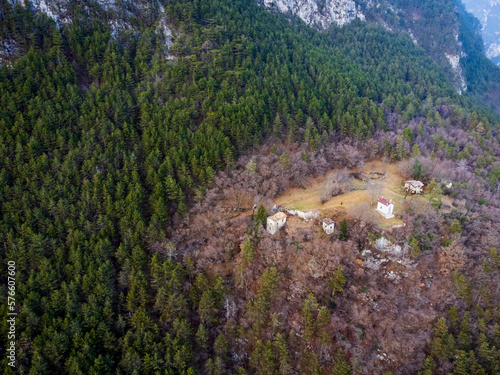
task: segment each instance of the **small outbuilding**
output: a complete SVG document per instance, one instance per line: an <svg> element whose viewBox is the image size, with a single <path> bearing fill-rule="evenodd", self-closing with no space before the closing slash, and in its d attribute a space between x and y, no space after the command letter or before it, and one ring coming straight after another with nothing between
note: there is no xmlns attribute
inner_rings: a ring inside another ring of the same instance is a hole
<svg viewBox="0 0 500 375"><path fill-rule="evenodd" d="M275 233L286 223L286 219L287 217L285 213L281 212L278 212L273 215L268 217L267 220L267 230L270 234L274 234Z"/></svg>
<svg viewBox="0 0 500 375"><path fill-rule="evenodd" d="M325 233L329 234L329 235L333 233L334 231L335 222L330 218L324 218L322 221L322 226Z"/></svg>
<svg viewBox="0 0 500 375"><path fill-rule="evenodd" d="M423 189L424 185L421 181L413 180L409 180L405 182L404 189L407 192L413 194L421 194Z"/></svg>
<svg viewBox="0 0 500 375"><path fill-rule="evenodd" d="M385 198L381 197L377 202L377 206L376 210L386 219L389 219L394 217L393 211L394 209L394 205L392 201L393 200L387 201Z"/></svg>
<svg viewBox="0 0 500 375"><path fill-rule="evenodd" d="M446 180L442 182L447 189L451 189L453 185L453 183L449 181L446 181Z"/></svg>

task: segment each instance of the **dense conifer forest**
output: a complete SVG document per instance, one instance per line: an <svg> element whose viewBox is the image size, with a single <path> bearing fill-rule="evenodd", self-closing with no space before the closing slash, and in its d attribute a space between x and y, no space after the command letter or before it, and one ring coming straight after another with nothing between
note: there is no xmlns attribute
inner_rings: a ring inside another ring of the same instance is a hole
<svg viewBox="0 0 500 375"><path fill-rule="evenodd" d="M238 181L280 179L283 175L265 174L263 166L297 176L318 175L327 170L310 168L349 144L351 155L330 164L342 168L354 156L367 160L376 157L394 161L418 156L429 172L434 157L440 163L465 161L470 164L472 180L462 179L457 196L462 199L483 188L489 198L475 197L469 210L489 224L497 218L499 177L498 115L480 100L485 92L494 92L489 82L499 75L485 62L468 70L472 93L460 96L447 77L447 72L409 38L360 21L320 33L295 20L268 11L247 0L164 1L164 14L176 36L169 49L158 29L158 8L133 19L131 29L115 35L107 24L89 17L77 2L71 4L71 23L59 26L42 12L0 1L0 38L15 45L16 55L0 67L0 277L0 335L4 343L7 329L6 261L15 260L17 269L17 369L10 368L2 350L1 366L4 374L248 374L321 374L404 373L404 359L395 367L357 361L340 333L332 342L330 317L349 296L341 293L353 284L354 270L338 264L323 286L327 292L306 295L297 311L305 327L300 337L281 326L273 312L286 273L277 263L262 261L262 219L249 222L234 240L243 270L255 267L244 292L241 282L204 268L192 249L183 253L178 231L182 223L211 202L211 193L227 191ZM431 342L421 342L423 359L413 366L424 374L497 374L500 366L500 316L498 283L500 266L497 250L471 254L470 273L450 272L447 279L457 292L456 302L423 329L435 330ZM429 217L414 215L420 231L404 237L425 253L441 247L438 228L426 231L436 237L426 237L425 222L454 224L455 234L472 225L468 216L455 213L439 219L432 210ZM356 249L354 223L345 221L345 236L334 243L340 249ZM273 156L258 163L255 174L248 175L250 156L260 152ZM246 323L231 317L231 297L241 293L238 308ZM472 285L483 287L480 301L472 297ZM463 247L474 249L473 239L461 238ZM263 197L268 191L254 190Z"/></svg>

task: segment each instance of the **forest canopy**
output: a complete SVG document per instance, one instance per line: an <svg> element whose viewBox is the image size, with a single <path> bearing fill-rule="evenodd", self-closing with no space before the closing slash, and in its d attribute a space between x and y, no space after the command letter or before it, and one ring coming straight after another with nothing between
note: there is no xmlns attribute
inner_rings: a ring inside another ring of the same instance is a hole
<svg viewBox="0 0 500 375"><path fill-rule="evenodd" d="M3 61L0 70L0 226L2 264L15 259L17 270L18 373L152 374L246 373L243 367L262 373L289 373L290 361L288 337L279 332L271 339L257 338L251 357L235 363L230 355L233 342L218 325L227 311L228 279L197 269L192 259L177 254L174 243L164 244L167 237L213 185L218 171L232 173L241 158L269 142L304 146L310 153L318 152L344 138L364 142L404 126L417 119L437 128L461 128L478 133L478 144L489 144L498 134L498 116L469 96L459 96L442 68L408 38L359 22L320 34L296 20L277 16L245 0L164 1L164 12L154 11L132 19L132 28L116 34L109 25L89 16L76 2L68 9L72 22L58 26L48 15L0 0L0 39L14 45L16 53ZM257 277L253 300L246 307L257 328L268 327L271 318L268 314L282 275L271 265ZM301 310L305 320L324 322L308 326L311 339L319 343L331 307L309 296ZM435 131L431 142L451 160L474 155L473 147L462 147ZM448 332L443 321L436 322L435 357L445 356L438 340L459 335L458 321L467 323L468 315L456 316ZM484 179L496 187L500 174L493 166L495 153L485 145ZM396 160L406 157L403 137L398 148L395 142L375 152ZM331 367L335 374L349 373L344 351L339 350ZM176 35L169 48L157 25L162 16ZM315 351L304 351L305 368L319 367ZM1 316L7 315L5 282L0 286ZM245 242L246 261L251 262L255 237ZM4 319L0 324L1 337L5 338L8 327ZM3 356L1 362L6 374L13 373ZM459 356L468 355L469 346L463 345ZM335 285L343 285L340 267ZM1 271L2 281L7 276L5 266Z"/></svg>

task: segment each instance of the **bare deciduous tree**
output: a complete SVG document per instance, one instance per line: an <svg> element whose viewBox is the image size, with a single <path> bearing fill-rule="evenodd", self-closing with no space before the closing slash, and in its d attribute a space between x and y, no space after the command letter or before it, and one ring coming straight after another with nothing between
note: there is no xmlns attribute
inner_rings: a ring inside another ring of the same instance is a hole
<svg viewBox="0 0 500 375"><path fill-rule="evenodd" d="M170 241L165 244L163 252L169 259L175 259L177 255L177 249L175 244Z"/></svg>
<svg viewBox="0 0 500 375"><path fill-rule="evenodd" d="M370 205L373 205L374 198L380 196L382 189L383 188L381 184L377 182L368 182L366 186L368 192L371 200Z"/></svg>
<svg viewBox="0 0 500 375"><path fill-rule="evenodd" d="M329 200L332 196L336 196L347 192L352 190L352 183L349 174L345 168L344 170L332 173L328 175L324 193L323 192L322 201L323 203Z"/></svg>
<svg viewBox="0 0 500 375"><path fill-rule="evenodd" d="M466 258L463 247L459 242L456 237L448 247L442 248L442 250L439 254L438 260L440 265L440 272L443 274L448 274L455 270L460 270L464 268L466 263Z"/></svg>
<svg viewBox="0 0 500 375"><path fill-rule="evenodd" d="M457 162L456 168L457 176L459 179L463 181L463 180L468 173L468 170L467 161L463 159Z"/></svg>

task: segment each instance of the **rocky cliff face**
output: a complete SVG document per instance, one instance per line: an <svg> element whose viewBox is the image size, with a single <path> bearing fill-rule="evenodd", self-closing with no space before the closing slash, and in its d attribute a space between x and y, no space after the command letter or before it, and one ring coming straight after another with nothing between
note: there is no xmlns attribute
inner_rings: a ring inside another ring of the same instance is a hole
<svg viewBox="0 0 500 375"><path fill-rule="evenodd" d="M164 8L159 0L93 0L83 2L80 6L89 18L96 19L106 23L110 26L112 35L115 39L121 32L128 31L134 31L132 19L134 17L151 26L156 26L158 33L161 33L165 39L167 58L169 58L168 49L173 43L174 33L168 26ZM33 10L45 13L54 20L59 27L72 22L74 14L73 9L74 3L67 0L9 0L13 5L19 3L26 7L30 6Z"/></svg>
<svg viewBox="0 0 500 375"><path fill-rule="evenodd" d="M171 30L166 30L164 9L159 0L92 0L90 1L85 1L79 4L80 10L82 10L87 14L89 18L97 19L110 25L114 37L122 31L129 30L133 30L132 16L138 18L143 22L150 25L157 24L164 34L172 35ZM9 0L12 4L19 3L26 7L29 6L36 11L43 12L53 19L60 26L72 22L75 3L67 0Z"/></svg>
<svg viewBox="0 0 500 375"><path fill-rule="evenodd" d="M460 64L460 56L451 54L445 53L445 55L455 75L456 75L455 86L460 94L467 90L467 86L461 65Z"/></svg>
<svg viewBox="0 0 500 375"><path fill-rule="evenodd" d="M322 29L326 29L333 24L341 26L350 22L358 17L364 20L364 16L353 0L264 0L264 5L272 9L276 9L284 13L290 13L295 15L302 19L308 25Z"/></svg>

